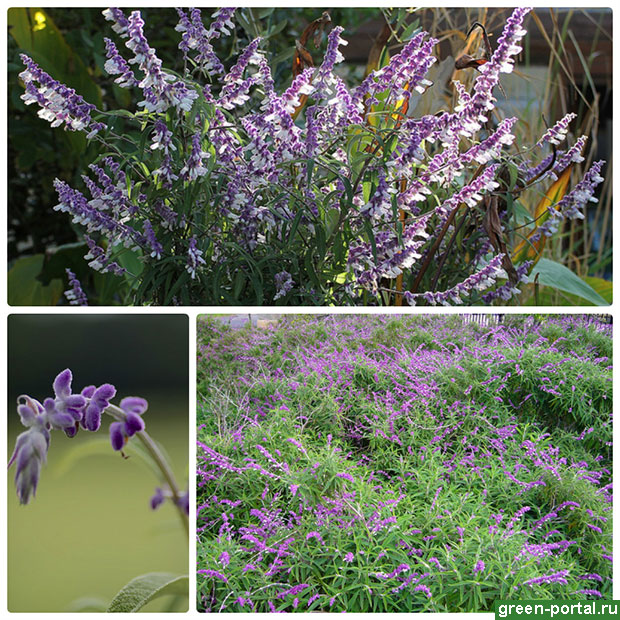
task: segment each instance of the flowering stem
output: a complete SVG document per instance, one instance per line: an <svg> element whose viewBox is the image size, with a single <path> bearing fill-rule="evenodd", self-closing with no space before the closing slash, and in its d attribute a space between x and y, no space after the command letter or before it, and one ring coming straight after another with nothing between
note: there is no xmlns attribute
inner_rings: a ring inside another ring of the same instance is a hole
<svg viewBox="0 0 620 620"><path fill-rule="evenodd" d="M457 213L462 205L457 205L452 211L448 217L441 231L427 255L411 287L410 292L415 294L435 254L442 242L450 226L455 218ZM484 166L481 164L472 177L472 181L478 177L484 171Z"/></svg>
<svg viewBox="0 0 620 620"><path fill-rule="evenodd" d="M463 216L460 221L455 228L453 233L449 241L445 251L440 261L434 278L430 290L434 292L436 290L441 273L447 258L457 237L465 222L469 213L470 212L466 212Z"/></svg>
<svg viewBox="0 0 620 620"><path fill-rule="evenodd" d="M182 506L180 500L181 493L173 473L165 458L154 441L146 431L137 431L136 435L139 439L160 470L169 487L172 494L172 499L180 515L185 530L189 535L189 519ZM120 422L125 419L125 411L114 405L109 405L104 411Z"/></svg>

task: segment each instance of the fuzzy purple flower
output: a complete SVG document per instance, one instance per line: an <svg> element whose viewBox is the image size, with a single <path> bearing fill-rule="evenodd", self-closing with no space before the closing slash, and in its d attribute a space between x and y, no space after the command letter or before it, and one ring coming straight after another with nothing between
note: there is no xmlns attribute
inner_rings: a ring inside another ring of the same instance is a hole
<svg viewBox="0 0 620 620"><path fill-rule="evenodd" d="M160 487L156 487L155 491L153 495L150 499L150 506L152 510L155 510L164 502L166 497L163 491Z"/></svg>
<svg viewBox="0 0 620 620"><path fill-rule="evenodd" d="M107 60L104 65L105 71L110 75L120 75L114 81L120 88L129 88L139 84L131 68L125 59L120 54L113 41L107 38L104 38L106 49L106 54Z"/></svg>
<svg viewBox="0 0 620 620"><path fill-rule="evenodd" d="M8 464L9 468L14 463L16 464L15 483L20 504L27 504L36 494L41 467L45 463L50 442L50 434L47 428L48 424L47 413L38 401L22 395L17 401L24 400L18 407L22 424L30 428L18 436L13 453Z"/></svg>
<svg viewBox="0 0 620 620"><path fill-rule="evenodd" d="M524 582L523 585L527 585L531 586L539 584L547 584L558 583L566 585L568 583L566 578L569 574L569 570L565 569L548 575L544 575L539 577L533 578Z"/></svg>
<svg viewBox="0 0 620 620"><path fill-rule="evenodd" d="M151 223L148 219L145 219L143 224L144 234L147 242L150 247L151 251L150 257L160 259L164 250L163 246L161 244L157 239L153 227Z"/></svg>
<svg viewBox="0 0 620 620"><path fill-rule="evenodd" d="M100 426L102 413L109 405L116 392L115 386L104 384L99 387L87 386L78 395L72 392L72 372L66 368L56 376L53 383L54 398L47 398L41 403L25 394L18 399L18 411L21 421L29 430L19 436L9 466L15 462L17 466L16 477L16 486L21 503L26 503L35 494L41 467L45 460L50 441L50 430L63 430L69 437L73 437L80 427L88 431L97 431ZM134 434L136 425L131 423L131 417L145 409L145 400L132 398L120 402ZM141 421L140 430L145 427Z"/></svg>
<svg viewBox="0 0 620 620"><path fill-rule="evenodd" d="M564 141L568 132L568 125L577 115L574 113L569 113L561 119L552 127L548 129L538 142L536 146L540 146L545 143L557 145Z"/></svg>
<svg viewBox="0 0 620 620"><path fill-rule="evenodd" d="M41 118L50 122L52 127L56 127L65 124L65 128L74 131L90 129L96 133L100 124L94 127L94 122L91 117L91 113L95 110L95 106L87 102L72 89L58 82L46 73L27 55L21 53L20 57L27 68L18 75L25 85L25 93L20 97L26 105L37 103L40 107L38 114Z"/></svg>
<svg viewBox="0 0 620 620"><path fill-rule="evenodd" d="M119 405L125 414L124 421L118 421L111 423L109 431L112 448L117 451L122 450L125 444L131 437L145 428L144 422L141 416L148 408L148 404L146 400L138 397L127 397L122 400Z"/></svg>
<svg viewBox="0 0 620 620"><path fill-rule="evenodd" d="M228 581L226 577L221 573L217 571L210 569L203 569L197 571L197 574L201 574L212 578L218 579L226 583L228 583Z"/></svg>
<svg viewBox="0 0 620 620"><path fill-rule="evenodd" d="M291 274L285 271L277 273L274 277L274 281L276 286L276 293L274 297L274 301L284 296L293 289L294 285Z"/></svg>
<svg viewBox="0 0 620 620"><path fill-rule="evenodd" d="M474 568L473 573L475 577L478 573L482 573L485 569L485 564L482 560L478 560L475 565Z"/></svg>
<svg viewBox="0 0 620 620"><path fill-rule="evenodd" d="M63 293L71 305L88 306L88 300L86 295L83 290L80 282L75 275L70 269L66 268L65 271L67 275L69 284L72 287Z"/></svg>
<svg viewBox="0 0 620 620"><path fill-rule="evenodd" d="M99 387L89 386L82 390L82 395L88 400L81 422L82 427L89 431L94 432L100 428L103 411L109 406L111 399L116 395L116 388L110 384L104 384Z"/></svg>
<svg viewBox="0 0 620 620"><path fill-rule="evenodd" d="M199 177L206 175L207 171L203 164L205 159L209 157L209 154L203 151L201 145L201 135L199 131L192 136L192 148L191 153L180 173L180 177L185 180L190 182L195 180Z"/></svg>
<svg viewBox="0 0 620 620"><path fill-rule="evenodd" d="M206 262L202 255L203 253L197 246L197 241L195 237L192 237L189 242L187 254L187 262L186 269L193 280L196 276L196 271L200 266L201 264L205 264Z"/></svg>

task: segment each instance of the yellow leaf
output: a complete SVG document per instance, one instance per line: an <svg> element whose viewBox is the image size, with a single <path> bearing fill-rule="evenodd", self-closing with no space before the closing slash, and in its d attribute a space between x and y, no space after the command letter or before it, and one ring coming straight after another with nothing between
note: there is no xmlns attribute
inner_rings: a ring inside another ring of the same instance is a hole
<svg viewBox="0 0 620 620"><path fill-rule="evenodd" d="M540 258L546 243L546 238L543 234L537 241L531 241L531 239L537 232L541 224L547 220L549 216L547 212L549 208L554 206L558 209L557 203L565 196L572 171L572 165L569 165L562 173L556 181L550 186L537 205L534 214L534 218L536 222L536 228L529 234L527 238L520 242L514 250L512 259L514 263L521 263L527 260L533 260L535 264Z"/></svg>

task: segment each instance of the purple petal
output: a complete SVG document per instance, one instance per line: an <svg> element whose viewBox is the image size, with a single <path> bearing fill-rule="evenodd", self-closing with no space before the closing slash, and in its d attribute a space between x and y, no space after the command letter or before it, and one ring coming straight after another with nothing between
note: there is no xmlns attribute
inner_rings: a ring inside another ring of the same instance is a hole
<svg viewBox="0 0 620 620"><path fill-rule="evenodd" d="M112 447L115 451L119 451L123 448L125 440L125 436L123 430L124 423L118 422L113 422L110 426L109 433L110 431L110 438Z"/></svg>
<svg viewBox="0 0 620 620"><path fill-rule="evenodd" d="M80 409L84 407L86 403L86 398L82 395L74 394L76 395L71 395L64 399L64 402L67 408L70 408L76 410Z"/></svg>
<svg viewBox="0 0 620 620"><path fill-rule="evenodd" d="M19 404L17 409L22 423L26 427L30 426L35 422L37 415L43 412L43 408L39 402L29 397L23 396L27 402Z"/></svg>
<svg viewBox="0 0 620 620"><path fill-rule="evenodd" d="M74 426L75 422L73 415L67 412L57 409L55 400L51 398L46 398L43 404L46 414L46 421L55 429L62 429Z"/></svg>
<svg viewBox="0 0 620 620"><path fill-rule="evenodd" d="M157 487L153 496L151 497L150 502L151 509L154 510L158 508L164 501L165 497L161 488Z"/></svg>
<svg viewBox="0 0 620 620"><path fill-rule="evenodd" d="M96 432L100 428L101 420L102 408L100 408L98 403L92 400L87 407L85 411L83 421L82 419L82 424L85 429L92 432Z"/></svg>
<svg viewBox="0 0 620 620"><path fill-rule="evenodd" d="M29 431L25 431L18 436L16 442L14 450L12 455L8 463L8 469L15 462L18 455L22 450L24 446L24 444L28 441L27 436Z"/></svg>
<svg viewBox="0 0 620 620"><path fill-rule="evenodd" d="M148 407L148 403L145 399L138 397L125 397L120 403L120 408L127 413L131 412L137 414L141 414L145 412Z"/></svg>
<svg viewBox="0 0 620 620"><path fill-rule="evenodd" d="M91 398L95 392L96 389L94 385L91 385L84 388L83 389L81 393L84 397L89 398Z"/></svg>
<svg viewBox="0 0 620 620"><path fill-rule="evenodd" d="M110 400L114 397L116 393L116 389L113 385L109 384L104 384L97 388L92 397L94 399L101 401L105 401L105 406L108 406Z"/></svg>
<svg viewBox="0 0 620 620"><path fill-rule="evenodd" d="M78 430L78 426L74 424L73 426L63 429L67 437L72 438L77 434Z"/></svg>
<svg viewBox="0 0 620 620"><path fill-rule="evenodd" d="M125 431L129 437L133 436L137 432L144 430L145 426L144 422L141 417L137 414L133 412L128 412L125 421Z"/></svg>
<svg viewBox="0 0 620 620"><path fill-rule="evenodd" d="M61 398L65 398L71 395L71 390L72 374L69 369L65 369L65 370L58 374L53 383L53 387L56 397Z"/></svg>

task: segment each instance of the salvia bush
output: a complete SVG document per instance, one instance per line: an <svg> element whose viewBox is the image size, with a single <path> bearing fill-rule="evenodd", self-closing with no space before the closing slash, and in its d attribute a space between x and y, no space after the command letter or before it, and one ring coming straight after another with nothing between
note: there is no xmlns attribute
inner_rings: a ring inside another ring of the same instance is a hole
<svg viewBox="0 0 620 620"><path fill-rule="evenodd" d="M471 90L456 82L457 107L417 118L404 115L409 102L430 87L426 74L437 58L432 54L437 41L422 31L415 31L388 63L351 88L339 75L343 28L336 25L329 34L322 64L299 71L285 91L277 93L260 37L250 42L228 69L215 53L216 40L234 31L234 8L217 9L207 27L199 9L178 10L179 49L185 61L182 76L166 69L145 37L140 11L127 14L115 8L103 11L117 39L106 38L106 70L117 86L141 92L137 110L100 111L40 69L32 59L22 54L25 104L37 103L41 117L66 130L84 132L88 139L100 142L104 151L83 177L88 195L57 178L58 210L65 212L84 230L88 264L96 271L119 276L120 303L153 304L359 304L406 303L441 304L505 302L518 292L533 266L528 253L513 256L503 240L508 217L507 201L495 201L501 193L516 195L544 179L555 178L581 157L586 137L560 152L572 114L552 125L536 144L512 149L518 118L493 119L500 74L512 72L525 32L523 22L529 8L517 8L508 20L489 60L480 66ZM584 218L583 209L602 180L599 160L570 192L530 223L530 245L556 232L565 218ZM87 303L79 281L69 273L71 304Z"/></svg>
<svg viewBox="0 0 620 620"><path fill-rule="evenodd" d="M271 328L232 330L201 316L198 335L199 420L197 454L197 588L199 609L209 612L357 612L492 611L495 599L582 599L612 597L612 408L611 325L594 316L490 317L481 325L458 316L314 316L287 317Z"/></svg>
<svg viewBox="0 0 620 620"><path fill-rule="evenodd" d="M175 507L180 517L185 535L189 529L189 491L180 488L162 450L146 431L143 415L147 412L149 402L139 397L124 397L117 406L111 402L116 397L116 388L111 384L106 383L99 386L90 385L75 394L72 390L73 375L70 369L65 369L57 375L53 382L54 396L47 397L42 402L28 395L19 395L17 409L22 425L28 429L18 436L13 453L9 461L9 468L15 464L15 485L20 504L28 504L35 496L43 466L46 462L53 432L60 431L73 438L80 430L93 433L100 430L105 417L112 419L108 429L111 448L126 457L124 450L129 441L139 441L142 448L142 456L157 475L161 485L156 488L149 505L154 511L165 501L170 501ZM136 611L154 598L168 593L187 596L187 578L165 573L150 573L137 577L124 587L112 601L107 611Z"/></svg>

